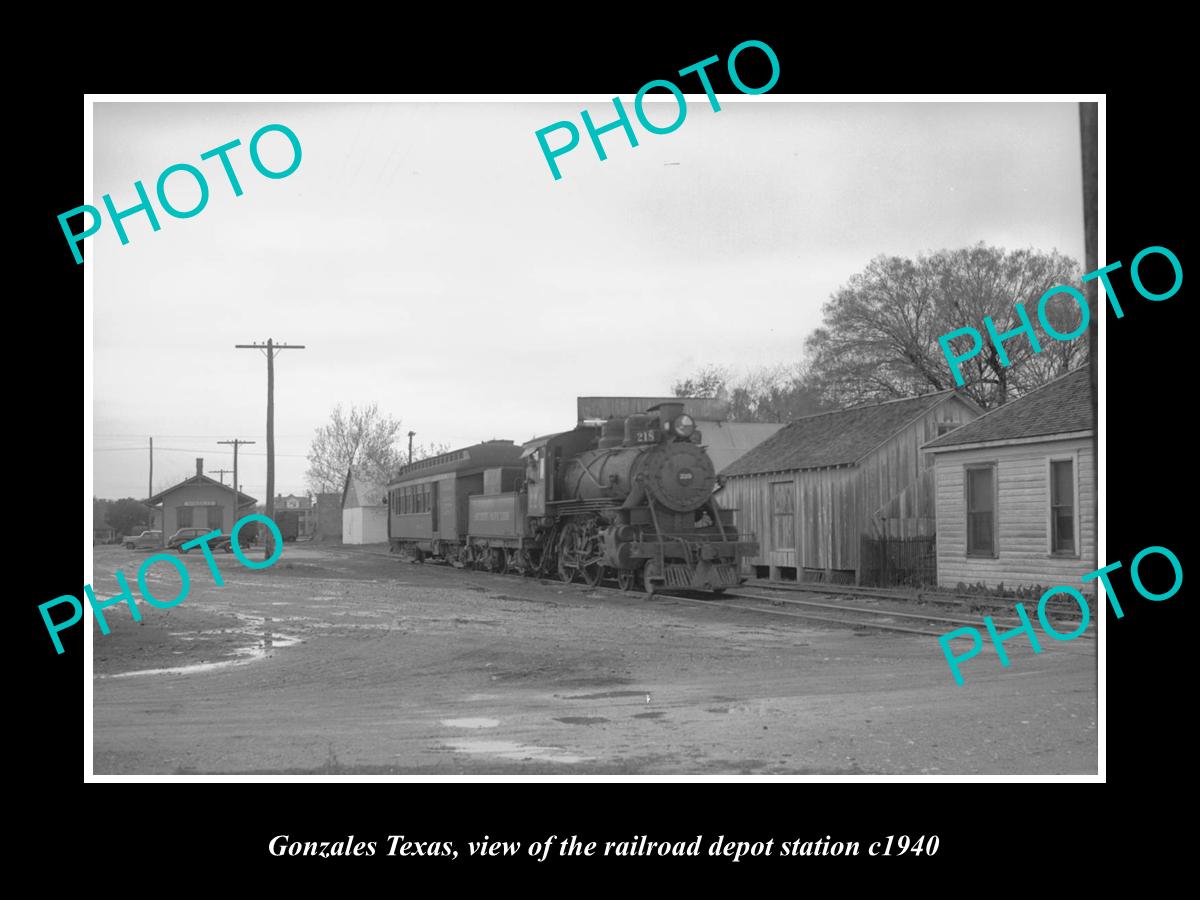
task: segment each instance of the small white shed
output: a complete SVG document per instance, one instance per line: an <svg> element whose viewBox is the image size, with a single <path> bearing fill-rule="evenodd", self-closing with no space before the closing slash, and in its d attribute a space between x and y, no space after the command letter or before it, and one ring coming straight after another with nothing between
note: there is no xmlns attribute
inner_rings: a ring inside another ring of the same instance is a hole
<svg viewBox="0 0 1200 900"><path fill-rule="evenodd" d="M361 479L351 478L348 484L343 501L342 516L343 523L342 536L343 543L360 545L377 543L386 544L388 540L387 529L387 488Z"/></svg>

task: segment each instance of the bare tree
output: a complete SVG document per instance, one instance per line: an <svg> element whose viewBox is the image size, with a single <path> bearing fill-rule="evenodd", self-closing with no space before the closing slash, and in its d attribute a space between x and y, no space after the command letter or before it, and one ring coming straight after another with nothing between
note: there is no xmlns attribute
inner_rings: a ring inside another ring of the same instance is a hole
<svg viewBox="0 0 1200 900"><path fill-rule="evenodd" d="M688 397L718 399L727 399L727 383L731 377L728 369L708 363L699 369L693 375L674 383L671 389L675 397Z"/></svg>
<svg viewBox="0 0 1200 900"><path fill-rule="evenodd" d="M331 413L330 422L317 430L307 457L310 465L306 475L308 484L315 493L341 492L348 474L377 483L387 483L406 458L396 446L401 426L400 420L381 414L376 403L363 408L352 406L347 412L340 403Z"/></svg>
<svg viewBox="0 0 1200 900"><path fill-rule="evenodd" d="M985 407L999 405L1086 360L1086 344L1081 341L1058 341L1045 334L1037 322L1037 303L1042 294L1054 285L1079 283L1077 263L1061 254L1028 249L1011 252L981 244L969 248L942 251L913 259L879 256L833 295L824 308L824 324L805 341L812 362L811 379L823 399L836 407L896 398L957 387L937 338L968 325L982 334L981 353L962 364L963 391ZM1027 334L1005 341L1009 365L1003 365L982 321L989 316L1001 334L1022 325L1015 305L1020 302L1034 325L1042 352L1035 353ZM1056 298L1046 305L1047 318L1059 334L1073 331L1081 312L1069 298ZM965 353L971 336L965 335L952 345Z"/></svg>
<svg viewBox="0 0 1200 900"><path fill-rule="evenodd" d="M775 364L747 370L742 376L736 376L728 369L710 364L703 366L692 375L673 384L672 391L676 397L701 397L718 399L728 403L730 420L748 422L785 422L821 410L822 405L805 367L798 363L793 365Z"/></svg>
<svg viewBox="0 0 1200 900"><path fill-rule="evenodd" d="M414 462L441 455L448 453L451 449L449 445L441 442L433 442L427 445L423 444L415 444L413 450L413 460ZM407 454L405 451L401 464L407 463Z"/></svg>

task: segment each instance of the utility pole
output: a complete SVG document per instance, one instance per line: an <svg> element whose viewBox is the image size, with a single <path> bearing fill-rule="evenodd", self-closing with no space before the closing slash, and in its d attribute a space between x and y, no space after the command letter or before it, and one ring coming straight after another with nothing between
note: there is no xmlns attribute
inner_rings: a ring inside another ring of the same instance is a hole
<svg viewBox="0 0 1200 900"><path fill-rule="evenodd" d="M233 521L230 526L232 535L232 529L238 518L239 500L238 457L238 449L240 445L255 444L255 441L236 439L231 440L217 441L218 444L233 445L233 485L232 487L234 495L233 502ZM219 470L223 472L227 470Z"/></svg>
<svg viewBox="0 0 1200 900"><path fill-rule="evenodd" d="M408 463L411 464L413 460L413 437L415 436L415 432L410 430L408 433Z"/></svg>
<svg viewBox="0 0 1200 900"><path fill-rule="evenodd" d="M285 349L305 349L305 345L275 344L271 338L264 344L235 345L235 349L257 349L263 351L267 361L268 386L267 391L267 452L266 517L274 520L274 403L273 399L274 383L274 370L273 363L275 355ZM273 536L269 531L264 540L264 559L269 558L274 551Z"/></svg>
<svg viewBox="0 0 1200 900"><path fill-rule="evenodd" d="M147 497L149 498L154 496L153 485L153 438L149 437L149 466L148 489L148 493Z"/></svg>
<svg viewBox="0 0 1200 900"><path fill-rule="evenodd" d="M227 470L222 468L214 471L218 473L220 480L221 484L224 485L224 474L232 474L234 470ZM236 491L236 483L234 486Z"/></svg>
<svg viewBox="0 0 1200 900"><path fill-rule="evenodd" d="M1098 167L1098 103L1082 101L1079 105L1080 123L1084 229L1085 235L1084 259L1086 271L1091 272L1097 269L1098 256L1097 239ZM1093 414L1098 416L1098 388L1097 384L1098 354L1098 321L1105 313L1105 308L1099 305L1098 291L1095 280L1089 280L1084 286L1086 300L1091 311L1087 335L1089 378ZM1097 417L1092 428L1093 460L1099 472L1098 438L1099 426ZM1093 491L1093 521L1098 521L1098 491Z"/></svg>

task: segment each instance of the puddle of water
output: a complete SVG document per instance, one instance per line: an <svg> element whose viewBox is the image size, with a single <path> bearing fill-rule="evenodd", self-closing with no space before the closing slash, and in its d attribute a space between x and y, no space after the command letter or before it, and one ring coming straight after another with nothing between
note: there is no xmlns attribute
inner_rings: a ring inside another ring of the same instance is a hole
<svg viewBox="0 0 1200 900"><path fill-rule="evenodd" d="M441 724L446 727L469 728L487 728L496 727L501 723L497 719L482 717L476 718L461 718L440 720Z"/></svg>
<svg viewBox="0 0 1200 900"><path fill-rule="evenodd" d="M472 702L489 701L501 699L502 695L482 693L475 693L462 698L464 702Z"/></svg>
<svg viewBox="0 0 1200 900"><path fill-rule="evenodd" d="M174 667L167 667L112 674L94 674L94 679L131 677L149 675L191 675L250 663L267 657L277 649L289 647L302 642L302 638L271 631L267 626L267 620L263 617L240 613L234 613L238 619L250 623L242 628L214 629L190 633L194 635L209 634L242 634L255 640L254 644L233 649L233 658ZM170 633L183 640L195 640L186 633Z"/></svg>
<svg viewBox="0 0 1200 900"><path fill-rule="evenodd" d="M497 756L503 759L519 761L532 760L568 764L583 762L592 758L565 752L562 748L524 745L509 741L466 740L447 742L446 745L457 752L471 754L484 754Z"/></svg>
<svg viewBox="0 0 1200 900"><path fill-rule="evenodd" d="M610 722L608 718L601 717L572 716L555 718L556 721L571 725L592 725Z"/></svg>
<svg viewBox="0 0 1200 900"><path fill-rule="evenodd" d="M603 699L627 697L643 697L647 695L647 691L638 691L614 691L598 693L575 695L567 695L562 699L575 700L582 700Z"/></svg>
<svg viewBox="0 0 1200 900"><path fill-rule="evenodd" d="M632 718L645 719L654 719L663 717L667 713L663 712L649 712L636 714Z"/></svg>

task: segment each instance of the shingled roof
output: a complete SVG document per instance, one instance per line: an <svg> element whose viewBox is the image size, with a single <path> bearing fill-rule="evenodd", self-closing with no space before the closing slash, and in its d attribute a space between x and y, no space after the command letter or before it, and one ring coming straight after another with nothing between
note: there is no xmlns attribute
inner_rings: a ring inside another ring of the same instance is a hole
<svg viewBox="0 0 1200 900"><path fill-rule="evenodd" d="M721 473L724 477L828 467L856 462L933 407L956 394L953 390L807 416L796 420L734 462Z"/></svg>
<svg viewBox="0 0 1200 900"><path fill-rule="evenodd" d="M926 450L947 449L963 445L1074 433L1091 432L1095 423L1087 366L1074 370L1018 398L992 410L981 417L922 446Z"/></svg>

